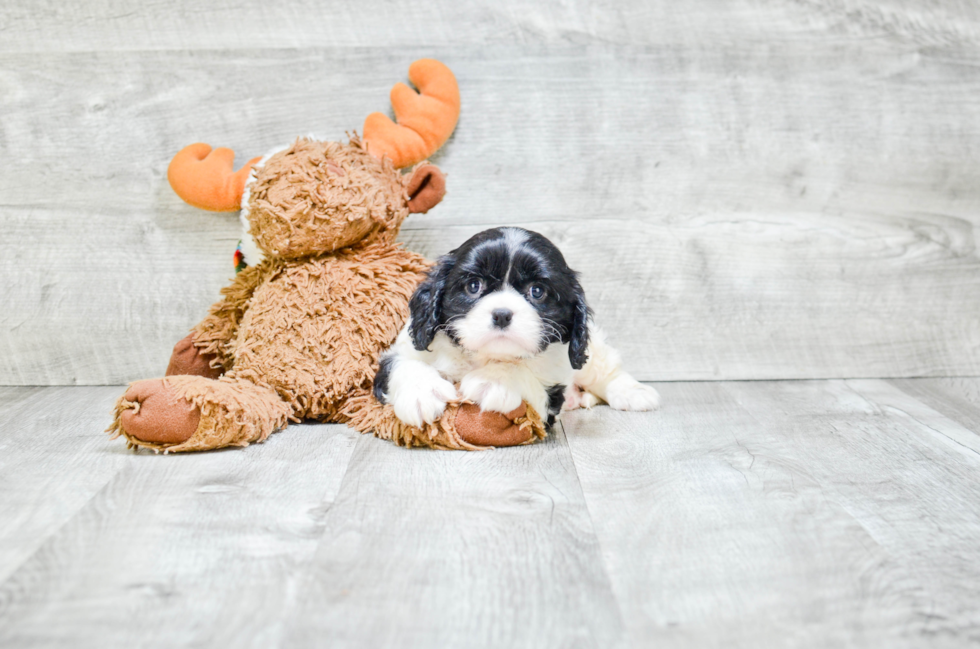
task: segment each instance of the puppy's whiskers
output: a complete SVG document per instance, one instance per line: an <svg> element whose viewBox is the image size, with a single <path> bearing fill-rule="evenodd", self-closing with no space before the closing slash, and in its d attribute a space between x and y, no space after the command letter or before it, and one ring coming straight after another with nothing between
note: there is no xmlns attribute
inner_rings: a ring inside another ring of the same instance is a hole
<svg viewBox="0 0 980 649"><path fill-rule="evenodd" d="M445 322L437 326L436 331L446 331L450 329L455 321L462 319L467 315L465 314L460 314L450 318Z"/></svg>
<svg viewBox="0 0 980 649"><path fill-rule="evenodd" d="M561 340L561 331L559 327L558 323L544 316L540 316L542 324L546 326L550 332L557 340Z"/></svg>

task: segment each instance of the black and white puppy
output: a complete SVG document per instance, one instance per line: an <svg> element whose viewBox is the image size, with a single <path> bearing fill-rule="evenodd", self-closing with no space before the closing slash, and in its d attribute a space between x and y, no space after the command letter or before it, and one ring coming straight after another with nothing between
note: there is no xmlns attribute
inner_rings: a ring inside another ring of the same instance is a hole
<svg viewBox="0 0 980 649"><path fill-rule="evenodd" d="M391 349L382 355L373 393L383 403L391 403L398 418L414 427L437 420L444 410L446 403L460 397L479 404L484 411L511 412L524 400L551 423L563 407L590 407L602 400L621 410L651 410L659 407L659 395L651 387L642 385L622 370L619 356L594 325L577 274L569 268L557 247L542 235L519 228L496 228L479 233L440 259L410 300L410 317Z"/></svg>

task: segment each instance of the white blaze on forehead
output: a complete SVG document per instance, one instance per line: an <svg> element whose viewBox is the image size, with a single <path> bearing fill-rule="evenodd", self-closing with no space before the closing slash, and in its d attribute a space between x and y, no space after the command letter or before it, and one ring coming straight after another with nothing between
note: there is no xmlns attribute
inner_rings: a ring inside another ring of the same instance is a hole
<svg viewBox="0 0 980 649"><path fill-rule="evenodd" d="M539 314L524 298L509 286L505 286L503 289L489 293L476 302L465 316L454 320L451 325L463 347L471 351L489 358L528 358L537 354L540 350L544 328ZM494 326L492 313L498 309L506 309L513 313L510 325L505 329L500 329Z"/></svg>
<svg viewBox="0 0 980 649"><path fill-rule="evenodd" d="M504 238L503 238L508 254L508 263L507 270L504 277L503 282L506 286L509 280L509 275L512 267L515 254L529 240L526 232L517 228L509 228L502 228Z"/></svg>
<svg viewBox="0 0 980 649"><path fill-rule="evenodd" d="M527 232L517 228L507 227L502 229L505 243L510 251L512 252L519 248L523 244L527 242L528 238Z"/></svg>

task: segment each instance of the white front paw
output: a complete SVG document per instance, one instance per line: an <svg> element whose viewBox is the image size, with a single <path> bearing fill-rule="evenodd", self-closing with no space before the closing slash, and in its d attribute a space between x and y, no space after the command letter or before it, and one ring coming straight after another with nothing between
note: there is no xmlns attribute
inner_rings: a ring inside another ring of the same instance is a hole
<svg viewBox="0 0 980 649"><path fill-rule="evenodd" d="M625 411L649 411L658 409L660 405L660 395L654 388L641 384L627 374L622 374L611 381L607 387L606 400L612 408Z"/></svg>
<svg viewBox="0 0 980 649"><path fill-rule="evenodd" d="M519 407L523 400L519 393L500 383L482 377L475 373L471 373L461 381L460 392L463 398L480 405L482 411L491 411L503 413L508 413Z"/></svg>
<svg viewBox="0 0 980 649"><path fill-rule="evenodd" d="M426 423L431 423L438 419L444 412L447 402L456 398L456 390L452 383L434 374L430 377L416 377L415 382L401 384L393 396L392 403L395 414L402 422L415 427L421 427Z"/></svg>

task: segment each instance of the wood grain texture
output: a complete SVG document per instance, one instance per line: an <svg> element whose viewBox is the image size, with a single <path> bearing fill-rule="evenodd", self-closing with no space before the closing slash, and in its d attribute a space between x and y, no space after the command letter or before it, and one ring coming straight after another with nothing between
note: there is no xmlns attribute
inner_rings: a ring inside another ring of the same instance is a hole
<svg viewBox="0 0 980 649"><path fill-rule="evenodd" d="M895 407L905 395L883 381L849 381L830 384L826 395L838 398L834 405L797 398L807 390L790 384L775 392L758 391L749 407L772 415L784 431L802 444L805 460L820 482L863 526L881 548L910 574L927 608L919 614L925 635L951 644L980 641L980 565L975 554L980 523L980 483L976 478L980 454L955 440L965 432L960 425L948 420L942 424L933 414L923 422L911 416L920 406ZM820 421L815 431L812 421ZM818 438L827 435L825 444Z"/></svg>
<svg viewBox="0 0 980 649"><path fill-rule="evenodd" d="M34 421L29 436L4 423L1 514L4 520L0 550L0 646L279 646L283 616L295 602L295 587L318 544L324 516L338 490L357 434L342 426L298 425L257 447L175 457L127 451L121 440L111 441L102 430L108 422L107 395L114 399L123 387L35 389L1 412Z"/></svg>
<svg viewBox="0 0 980 649"><path fill-rule="evenodd" d="M919 379L893 379L888 382L895 387L974 433L976 440L980 443L980 378L958 377L953 378Z"/></svg>
<svg viewBox="0 0 980 649"><path fill-rule="evenodd" d="M416 251L439 255L483 227L524 224L556 238L581 273L600 318L638 376L651 380L980 375L980 314L975 236L980 194L972 169L980 144L971 106L980 86L976 7L951 0L921 6L908 0L649 3L541 3L524 10L509 4L405 5L394 12L369 4L295 3L279 8L223 1L198 10L101 0L45 10L14 1L0 9L0 154L12 163L0 177L0 275L9 278L0 291L0 384L104 384L160 375L173 345L201 318L228 277L238 229L234 216L207 214L181 204L164 181L167 162L184 144L198 140L233 147L242 161L310 131L334 138L360 126L366 113L387 108L387 91L417 56L439 56L460 79L464 109L456 134L435 159L449 174L449 197L436 211L411 217L402 238Z"/></svg>
<svg viewBox="0 0 980 649"><path fill-rule="evenodd" d="M109 447L107 437L102 431L108 424L111 409L120 392L120 387L87 387L83 388L0 388L0 522L0 581L6 579L52 535L64 525L115 477L127 463L127 456Z"/></svg>
<svg viewBox="0 0 980 649"><path fill-rule="evenodd" d="M436 256L487 225L522 224L555 237L582 273L597 313L639 376L664 379L975 374L980 353L974 239L976 195L971 176L952 161L970 157L975 143L957 106L977 90L975 80L959 76L960 64L914 53L896 61L892 46L837 45L829 50L786 43L776 48L668 50L614 47L445 53L461 80L466 104L458 133L437 160L450 174L450 198L431 215L413 217L403 238L414 249ZM180 203L163 180L166 162L182 143L198 139L234 146L244 158L317 126L337 136L383 102L385 90L417 52L318 50L310 52L49 55L29 66L27 57L8 56L4 152L25 162L2 179L3 275L19 280L5 285L0 383L114 383L161 373L173 343L202 316L226 279L237 227L233 217L201 213ZM848 80L826 69L856 57ZM891 65L902 72L882 77L880 67ZM227 82L250 76L247 86ZM872 164L884 154L892 164Z"/></svg>
<svg viewBox="0 0 980 649"><path fill-rule="evenodd" d="M914 390L910 393L893 383L870 380L852 380L848 384L875 403L879 408L914 420L930 430L936 439L945 443L953 449L970 457L974 454L980 454L980 434L976 433L977 429L969 419L964 422L959 412L938 409L931 407L930 399L918 399ZM902 381L917 383L931 379L906 379Z"/></svg>
<svg viewBox="0 0 980 649"><path fill-rule="evenodd" d="M482 453L410 451L330 425L297 425L256 447L177 456L134 453L104 435L107 404L122 387L0 388L0 647L197 646L314 647L326 646L471 647L967 647L980 640L980 483L980 453L960 443L969 430L884 380L850 381L659 383L666 407L659 413L618 413L606 407L563 415L563 427L542 444Z"/></svg>
<svg viewBox="0 0 980 649"><path fill-rule="evenodd" d="M408 451L372 438L360 439L339 494L326 519L323 540L308 571L289 620L285 646L378 647L617 647L623 624L601 562L600 552L563 434L559 431L542 444L478 453Z"/></svg>
<svg viewBox="0 0 980 649"><path fill-rule="evenodd" d="M980 455L953 443L933 428L957 429L955 421L931 419L923 423L908 415L925 407L882 381L667 384L660 386L666 406L658 415L616 413L603 409L563 416L572 454L626 626L627 644L637 646L655 643L670 646L965 646L978 639L977 536L980 531L980 509L976 477Z"/></svg>
<svg viewBox="0 0 980 649"><path fill-rule="evenodd" d="M862 37L894 37L925 44L974 42L980 34L980 12L972 2L949 0L925 4L912 0L803 0L762 3L745 0L691 0L681 3L593 0L519 2L515 0L494 1L408 0L394 5L378 0L350 3L289 0L274 4L228 0L216 0L204 6L189 0L160 4L123 0L91 0L67 5L51 1L11 0L0 6L1 51L22 52L187 49L263 49L319 47L326 43L349 47L451 46L478 43L525 44L578 44L598 42L650 44L728 41L737 39L757 41L829 32Z"/></svg>

